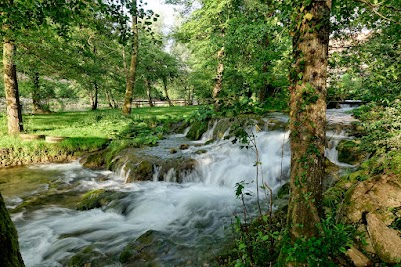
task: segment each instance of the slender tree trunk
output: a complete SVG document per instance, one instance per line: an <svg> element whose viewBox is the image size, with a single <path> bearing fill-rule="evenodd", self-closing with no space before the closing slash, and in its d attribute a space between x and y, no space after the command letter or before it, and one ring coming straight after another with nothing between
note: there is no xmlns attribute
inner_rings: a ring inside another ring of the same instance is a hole
<svg viewBox="0 0 401 267"><path fill-rule="evenodd" d="M117 105L113 97L111 92L107 89L105 91L106 97L108 104L111 109L117 108Z"/></svg>
<svg viewBox="0 0 401 267"><path fill-rule="evenodd" d="M295 5L296 18L293 22L294 27L293 46L294 63L291 71L290 104L290 121L291 163L291 196L289 205L287 226L292 240L305 237L319 236L319 224L322 213L322 180L324 176L324 157L326 122L326 99L327 91L326 87L329 33L329 23L331 7L331 0L314 0L310 1L303 1L304 5ZM288 263L289 266L302 266L302 263Z"/></svg>
<svg viewBox="0 0 401 267"><path fill-rule="evenodd" d="M5 205L2 195L0 193L0 266L21 267L25 266L20 253L19 248L18 240L17 231L10 217Z"/></svg>
<svg viewBox="0 0 401 267"><path fill-rule="evenodd" d="M95 80L94 84L94 88L95 90L92 98L91 99L92 104L91 106L91 110L97 110L98 106L98 84Z"/></svg>
<svg viewBox="0 0 401 267"><path fill-rule="evenodd" d="M16 67L14 59L15 59L16 47L13 41L6 37L4 38L3 53L3 60L4 82L5 93L7 104L8 131L11 136L19 133L23 131L22 113L21 108L19 96Z"/></svg>
<svg viewBox="0 0 401 267"><path fill-rule="evenodd" d="M147 90L148 102L150 107L154 107L153 101L151 95L151 85L149 80L147 79L145 79L145 82Z"/></svg>
<svg viewBox="0 0 401 267"><path fill-rule="evenodd" d="M132 100L134 89L136 74L136 70L138 54L139 41L138 34L138 29L137 4L137 0L132 0L132 5L134 9L135 14L133 14L132 19L132 31L133 37L132 42L132 48L130 66L126 85L126 89L123 108L122 109L123 114L130 114L132 106Z"/></svg>
<svg viewBox="0 0 401 267"><path fill-rule="evenodd" d="M47 112L47 111L41 101L40 92L40 77L38 72L34 72L33 76L32 77L33 84L32 97L33 113L37 113L42 114Z"/></svg>
<svg viewBox="0 0 401 267"><path fill-rule="evenodd" d="M167 79L165 78L163 78L163 83L165 95L170 107L174 106L169 97L167 87Z"/></svg>
<svg viewBox="0 0 401 267"><path fill-rule="evenodd" d="M217 56L218 60L217 72L216 81L215 85L213 89L212 96L214 103L215 109L218 110L219 110L220 103L219 105L219 100L218 98L222 88L223 77L224 69L224 65L223 61L224 57L224 47L222 47L218 52Z"/></svg>

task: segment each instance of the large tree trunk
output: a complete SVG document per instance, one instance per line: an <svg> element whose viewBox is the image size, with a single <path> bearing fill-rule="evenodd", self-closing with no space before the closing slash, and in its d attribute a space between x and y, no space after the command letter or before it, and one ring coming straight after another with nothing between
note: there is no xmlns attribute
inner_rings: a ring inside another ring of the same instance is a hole
<svg viewBox="0 0 401 267"><path fill-rule="evenodd" d="M24 265L19 249L18 238L16 229L13 223L10 218L9 214L6 207L2 196L0 192L0 266L20 267Z"/></svg>
<svg viewBox="0 0 401 267"><path fill-rule="evenodd" d="M16 47L13 41L7 38L4 39L3 54L3 61L4 83L5 93L7 104L8 131L11 136L19 133L23 131L22 115L20 102L19 97L19 92L18 87L16 67L14 59L15 59Z"/></svg>
<svg viewBox="0 0 401 267"><path fill-rule="evenodd" d="M216 82L212 92L212 96L214 103L215 109L218 110L219 110L220 106L218 97L222 89L223 76L224 72L224 62L223 64L224 56L224 47L222 47L218 52L217 56L218 62L216 80Z"/></svg>
<svg viewBox="0 0 401 267"><path fill-rule="evenodd" d="M163 78L163 84L164 88L165 96L168 102L170 107L174 106L173 105L173 104L169 97L167 87L167 78Z"/></svg>
<svg viewBox="0 0 401 267"><path fill-rule="evenodd" d="M322 212L322 180L324 176L324 161L326 118L326 97L327 91L326 87L329 33L329 24L331 5L331 0L324 1L312 0L308 6L294 6L294 10L297 14L294 24L293 49L294 63L291 71L290 104L290 121L291 163L291 195L288 213L288 228L292 240L304 237L320 236L318 226Z"/></svg>
<svg viewBox="0 0 401 267"><path fill-rule="evenodd" d="M122 109L123 114L131 114L132 98L134 89L136 74L136 70L138 54L139 41L138 34L138 29L137 4L137 0L132 0L132 5L134 9L135 14L132 14L132 35L133 33L131 59L127 80L126 85L126 89L123 108Z"/></svg>

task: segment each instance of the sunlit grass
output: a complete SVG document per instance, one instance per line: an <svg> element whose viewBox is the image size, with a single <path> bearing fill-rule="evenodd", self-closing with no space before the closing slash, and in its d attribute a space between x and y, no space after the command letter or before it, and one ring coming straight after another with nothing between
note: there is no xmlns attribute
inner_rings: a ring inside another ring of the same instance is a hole
<svg viewBox="0 0 401 267"><path fill-rule="evenodd" d="M7 131L7 121L4 114L0 114L0 149L9 148L13 149L15 154L21 157L38 157L46 153L50 154L92 151L102 148L112 140L125 139L128 133L135 131L137 138L134 143L141 142L142 139L145 144L154 142L152 135L160 135L159 125L164 122L183 120L199 107L193 106L187 107L166 107L144 108L135 108L129 116L124 116L120 110L108 110L65 112L37 115L29 114L23 115L24 133L48 136L56 136L67 137L62 143L54 144L46 143L44 140L24 141L18 136L8 136Z"/></svg>

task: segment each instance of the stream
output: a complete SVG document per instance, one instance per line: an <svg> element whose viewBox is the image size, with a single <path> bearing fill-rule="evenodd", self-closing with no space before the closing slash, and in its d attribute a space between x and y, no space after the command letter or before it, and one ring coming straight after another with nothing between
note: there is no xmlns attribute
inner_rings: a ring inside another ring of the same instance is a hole
<svg viewBox="0 0 401 267"><path fill-rule="evenodd" d="M253 149L240 148L239 144L233 145L230 140L221 140L205 145L201 142L190 142L183 134L170 136L160 142L159 146L150 148L145 152L160 157L168 157L170 148L184 143L190 145L189 149L178 152L194 159L198 162L195 170L185 176L182 183L175 183L173 175L166 175L163 182L157 182L157 170L154 181L130 183L125 183L124 173L86 169L77 162L62 164L50 164L4 169L0 169L0 190L4 197L8 208L12 210L12 218L18 230L22 257L27 267L73 266L70 259L75 255L88 253L84 257L93 263L91 266L149 266L137 264L122 265L119 258L121 253L127 245L136 243L147 255L139 255L139 261L143 263L151 258L152 266L213 266L213 258L224 249L225 239L232 231L230 226L236 214L241 213L242 203L235 195L236 183L244 181L246 185L246 191L252 193L246 202L252 206L256 200L256 155ZM275 192L288 180L290 160L288 134L285 130L259 131L253 129L260 157L262 171L258 178L260 183L266 183ZM94 189L108 189L122 194L105 207L86 211L78 211L76 207L83 194ZM335 143L326 149L326 157L341 166L340 162L335 162ZM328 132L334 141L348 138L344 132ZM338 114L327 113L332 119L347 115L341 110L337 110ZM277 120L285 121L288 117L278 113L271 116ZM138 245L138 241L145 243L150 239L152 245ZM206 132L204 136L205 141L210 133ZM205 153L196 153L201 149Z"/></svg>

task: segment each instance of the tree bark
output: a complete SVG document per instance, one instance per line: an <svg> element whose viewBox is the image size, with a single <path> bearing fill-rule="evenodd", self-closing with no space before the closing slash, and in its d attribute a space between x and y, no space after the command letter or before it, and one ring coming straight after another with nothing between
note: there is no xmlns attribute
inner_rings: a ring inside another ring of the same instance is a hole
<svg viewBox="0 0 401 267"><path fill-rule="evenodd" d="M292 240L305 237L319 236L319 224L322 213L322 180L324 176L324 159L326 123L326 102L327 88L326 90L330 14L331 8L331 1L311 0L309 5L294 5L294 12L298 12L294 22L293 50L294 62L291 69L290 106L291 177L290 183L291 187L291 196L289 205L287 226Z"/></svg>
<svg viewBox="0 0 401 267"><path fill-rule="evenodd" d="M136 76L136 72L138 53L139 44L138 29L137 4L137 0L132 0L132 5L134 8L134 14L132 14L132 32L133 36L132 43L132 48L130 66L127 79L126 85L126 89L123 108L122 109L123 114L130 114L132 106L132 98L134 90Z"/></svg>
<svg viewBox="0 0 401 267"><path fill-rule="evenodd" d="M5 204L2 196L0 192L0 266L20 267L25 266L20 253L19 248L17 231L10 217L5 205Z"/></svg>
<svg viewBox="0 0 401 267"><path fill-rule="evenodd" d="M33 113L40 113L38 114L46 113L46 111L40 100L40 77L38 72L34 72L32 79L33 82L32 97Z"/></svg>
<svg viewBox="0 0 401 267"><path fill-rule="evenodd" d="M16 47L13 41L6 37L4 38L3 53L3 60L4 82L5 93L7 104L8 131L11 136L19 133L23 131L23 127L22 114L19 96L16 67L15 63L15 59Z"/></svg>
<svg viewBox="0 0 401 267"><path fill-rule="evenodd" d="M94 89L95 89L93 97L91 97L91 110L97 110L98 106L98 84L95 80L94 85Z"/></svg>
<svg viewBox="0 0 401 267"><path fill-rule="evenodd" d="M218 97L222 89L223 76L224 72L224 65L223 61L224 57L224 47L222 47L218 52L217 56L218 60L217 72L216 81L215 85L212 92L212 99L213 97L214 105L216 110L219 110L220 106Z"/></svg>
<svg viewBox="0 0 401 267"><path fill-rule="evenodd" d="M149 80L147 79L145 79L145 82L147 90L148 102L150 107L154 107L153 101L151 95L151 85Z"/></svg>
<svg viewBox="0 0 401 267"><path fill-rule="evenodd" d="M170 107L174 106L169 97L167 87L167 78L163 78L163 83L165 95Z"/></svg>

